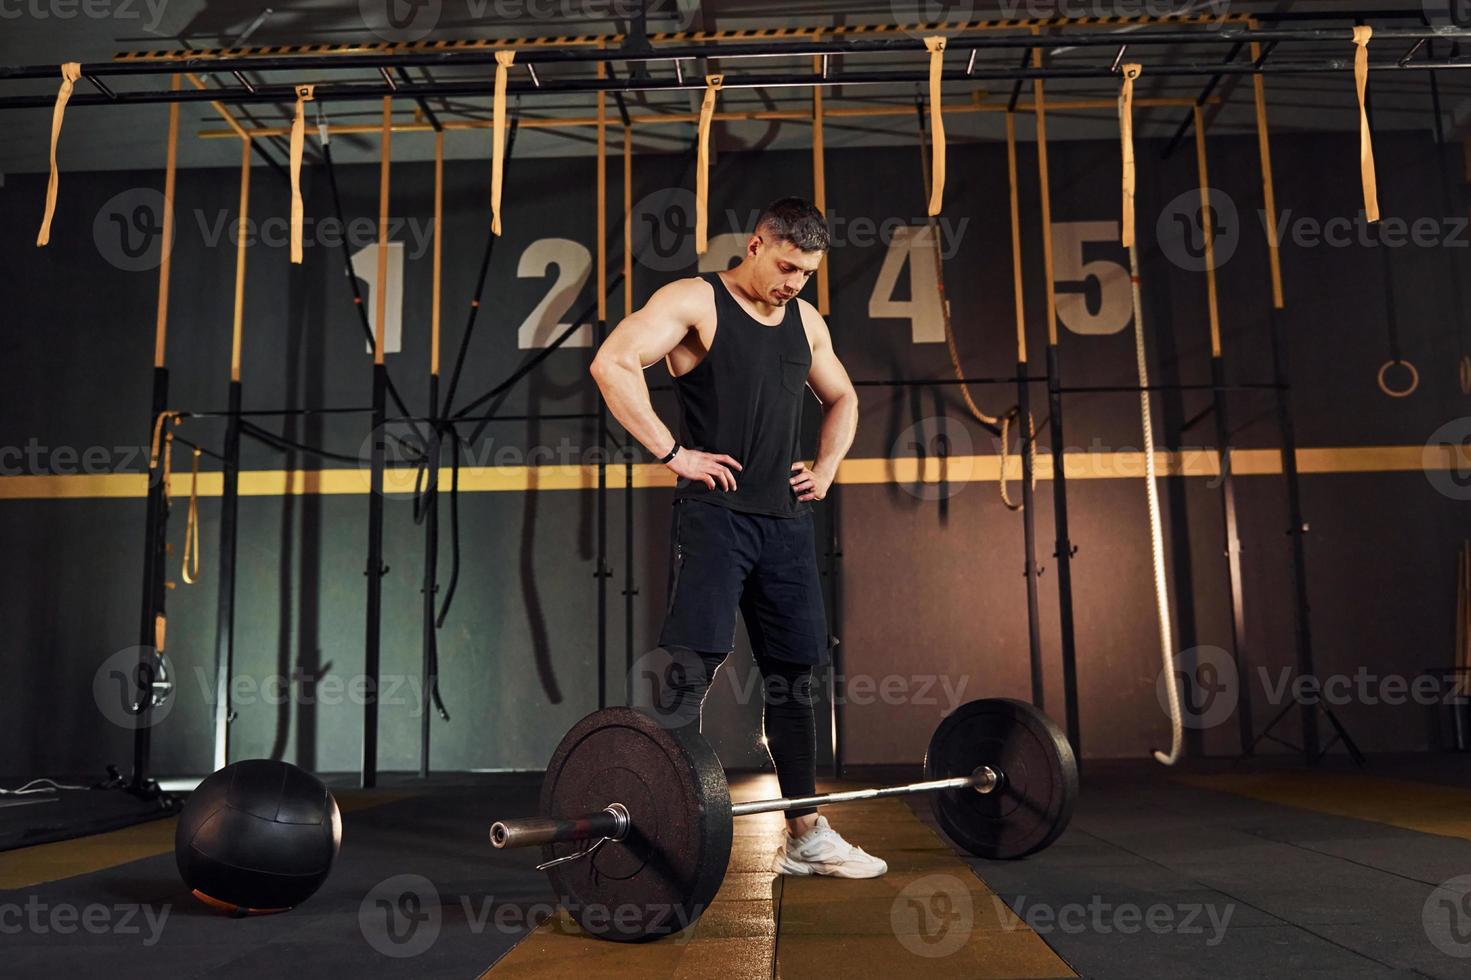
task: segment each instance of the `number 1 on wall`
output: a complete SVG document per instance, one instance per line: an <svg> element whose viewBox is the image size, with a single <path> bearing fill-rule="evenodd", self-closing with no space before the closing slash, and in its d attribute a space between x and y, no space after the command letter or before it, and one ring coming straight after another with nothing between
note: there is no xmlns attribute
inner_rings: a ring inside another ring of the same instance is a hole
<svg viewBox="0 0 1471 980"><path fill-rule="evenodd" d="M402 341L403 287L405 260L403 242L389 242L388 247L388 280L385 303L386 315L384 354L401 353ZM363 297L370 327L377 337L377 302L378 246L375 242L352 255L352 270L355 277L365 282L367 287ZM367 353L372 354L372 343L365 343Z"/></svg>

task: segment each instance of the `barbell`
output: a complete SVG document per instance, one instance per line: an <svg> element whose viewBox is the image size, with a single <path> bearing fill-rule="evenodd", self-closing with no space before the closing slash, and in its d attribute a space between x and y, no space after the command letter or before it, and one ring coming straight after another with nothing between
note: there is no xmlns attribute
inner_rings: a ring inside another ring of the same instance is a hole
<svg viewBox="0 0 1471 980"><path fill-rule="evenodd" d="M942 720L928 744L922 782L801 797L731 803L726 776L712 748L692 723L673 728L638 710L617 706L592 713L572 727L552 755L541 790L538 817L497 821L489 831L495 848L542 846L545 869L560 903L583 930L599 938L628 942L645 941L679 931L695 922L714 898L724 878L731 848L734 817L904 795L929 794L937 822L951 840L977 857L1014 860L1043 849L1057 839L1069 823L1078 785L1076 761L1066 737L1048 717L1027 703L1009 699L982 699L965 704Z"/></svg>

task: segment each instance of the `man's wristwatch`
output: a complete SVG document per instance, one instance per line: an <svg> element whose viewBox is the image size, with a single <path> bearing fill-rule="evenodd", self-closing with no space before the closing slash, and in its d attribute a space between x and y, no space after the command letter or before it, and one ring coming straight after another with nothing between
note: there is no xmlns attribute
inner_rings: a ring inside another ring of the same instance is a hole
<svg viewBox="0 0 1471 980"><path fill-rule="evenodd" d="M667 455L657 460L661 464L667 464L673 460L682 447L677 441Z"/></svg>

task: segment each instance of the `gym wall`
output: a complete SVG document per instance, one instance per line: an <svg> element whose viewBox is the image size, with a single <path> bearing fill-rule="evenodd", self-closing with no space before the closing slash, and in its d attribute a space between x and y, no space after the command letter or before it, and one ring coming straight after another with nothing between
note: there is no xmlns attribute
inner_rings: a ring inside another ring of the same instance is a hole
<svg viewBox="0 0 1471 980"><path fill-rule="evenodd" d="M1 446L0 523L3 667L13 683L0 719L0 774L90 772L130 758L131 736L100 709L93 681L106 658L136 643L143 557L143 497L75 497L82 465L139 473L146 467L161 173L64 173L52 245L33 247L45 175L10 176L0 188ZM1277 200L1285 218L1286 331L1296 437L1304 450L1424 446L1439 427L1468 413L1456 379L1468 324L1446 277L1467 278L1464 186L1448 209L1427 134L1376 137L1384 216L1434 221L1438 247L1362 245L1307 244L1299 232L1360 210L1356 134L1275 136ZM976 696L1030 697L1021 519L955 462L944 485L888 480L845 486L819 509L821 535L841 509L840 592L846 762L912 762L945 708ZM595 490L540 489L533 469L527 489L461 493L460 588L440 638L442 690L453 721L434 720L433 768L540 768L563 730L596 705ZM276 755L318 772L357 768L362 714L347 691L362 668L367 496L361 492L241 497L232 758ZM1465 488L1339 451L1303 478L1314 645L1320 674L1416 675L1452 660L1457 548L1469 532ZM1155 693L1160 667L1143 481L1119 473L1117 456L1141 446L1138 396L1102 392L1065 398L1066 452L1099 478L1069 480L1083 755L1138 757L1169 741L1169 720ZM923 247L909 251L926 212L916 149L829 150L827 199L835 227L829 319L839 354L854 379L953 378ZM505 218L456 406L503 380L596 295L578 265L596 239L592 160L520 158L508 162ZM291 267L280 222L249 253L243 376L245 409L368 405L371 364L335 242L309 225L305 264ZM1125 252L1118 244L1118 143L1054 143L1051 158L1063 383L1098 387L1136 383ZM1016 360L1005 148L951 144L941 239L947 296L967 375L1010 377ZM179 176L168 358L175 409L219 410L227 404L237 173L184 169ZM1197 217L1194 155L1141 141L1138 211L1152 381L1210 383L1205 281L1173 216ZM1218 213L1223 348L1230 383L1271 381L1270 297L1255 140L1210 139L1212 183L1231 206ZM219 499L200 500L203 579L168 593L173 702L154 729L154 770L163 774L210 770ZM1250 690L1259 726L1279 710L1261 684L1294 664L1293 587L1283 478L1270 474L1239 477ZM405 497L386 507L380 768L417 767L423 537ZM1179 649L1231 646L1220 497L1216 480L1192 476L1161 481ZM862 388L860 433L849 459L881 460L947 451L958 459L999 450L951 387ZM427 164L395 166L391 207L404 248L403 349L386 357L394 382L415 414L427 409L433 171ZM488 229L487 164L451 162L445 174L444 376L448 381ZM635 303L696 263L690 239L639 222L680 214L693 172L685 155L635 157ZM807 153L721 153L711 177L712 255L772 197L811 191ZM669 490L636 489L634 656L652 647L664 604ZM560 349L488 410L515 415L594 411L588 345ZM590 463L596 433L586 421L492 422L467 465L521 465L538 445L561 461ZM716 683L705 727L727 767L761 765L748 652L742 632L733 675ZM1042 375L1047 333L1034 146L1021 145L1020 192L1031 374ZM1364 750L1411 750L1433 744L1435 708L1354 702L1337 710ZM1036 506L1047 711L1062 717L1051 482L1039 482ZM623 470L609 467L609 695L616 704L624 688ZM1155 397L1157 447L1200 458L1215 442L1205 390ZM356 456L368 447L365 415L258 420L293 440ZM1281 445L1272 391L1235 391L1228 397L1236 447L1271 451ZM343 207L359 248L376 239L377 167L340 167ZM1374 383L1389 350L1385 291L1393 291L1400 352L1422 375L1412 397L1388 398ZM288 187L272 169L254 168L251 213L258 222L289 214ZM243 471L318 468L317 460L244 441ZM621 161L610 156L609 275L621 268ZM1229 756L1240 748L1234 720L1190 734L1192 751ZM319 224L333 209L321 166L304 173L308 218ZM178 581L187 499L174 500L169 580ZM1014 385L973 388L980 406L997 415L1015 402ZM179 434L218 450L224 423L188 421ZM1032 388L1041 449L1051 450L1044 386ZM805 452L814 451L820 406L808 402ZM673 394L660 390L654 405L673 424ZM285 702L271 678L291 678L299 697ZM887 218L905 229L881 241L872 232ZM610 328L624 308L621 289L609 296Z"/></svg>

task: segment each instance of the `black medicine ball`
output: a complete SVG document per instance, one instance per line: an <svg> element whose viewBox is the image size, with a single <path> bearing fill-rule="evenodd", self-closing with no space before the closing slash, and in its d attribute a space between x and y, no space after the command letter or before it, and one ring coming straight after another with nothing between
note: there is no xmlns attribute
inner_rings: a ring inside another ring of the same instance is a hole
<svg viewBox="0 0 1471 980"><path fill-rule="evenodd" d="M176 860L182 878L198 898L215 907L235 913L255 913L290 909L310 897L327 878L340 846L341 818L337 803L324 784L312 774L282 761L252 760L234 763L207 777L190 796L180 816L175 837Z"/></svg>

